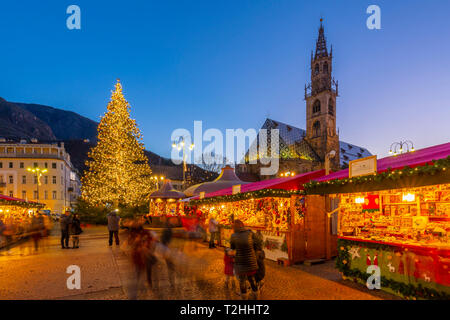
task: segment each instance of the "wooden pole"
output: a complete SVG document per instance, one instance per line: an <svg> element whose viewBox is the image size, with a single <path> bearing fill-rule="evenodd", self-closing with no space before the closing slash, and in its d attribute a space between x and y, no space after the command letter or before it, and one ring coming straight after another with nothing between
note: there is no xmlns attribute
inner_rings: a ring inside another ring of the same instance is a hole
<svg viewBox="0 0 450 320"><path fill-rule="evenodd" d="M325 230L326 234L325 234L326 254L326 259L329 260L331 259L331 235L330 218L328 214L331 210L331 200L328 194L325 197L325 225L326 223Z"/></svg>

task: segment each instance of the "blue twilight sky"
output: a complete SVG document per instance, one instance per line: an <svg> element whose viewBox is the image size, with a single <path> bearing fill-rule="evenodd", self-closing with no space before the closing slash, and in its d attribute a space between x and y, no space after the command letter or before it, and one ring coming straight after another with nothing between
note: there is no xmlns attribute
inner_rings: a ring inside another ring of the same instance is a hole
<svg viewBox="0 0 450 320"><path fill-rule="evenodd" d="M302 128L306 128L305 119L304 85L309 79L309 60L317 35L319 19L323 15L328 45L333 44L333 75L339 82L340 97L337 103L337 121L342 140L366 147L374 154L385 157L392 142L410 138L418 148L450 141L450 0L359 1L353 0L308 1L292 0L176 0L118 1L57 0L51 1L4 1L0 9L0 37L2 46L0 64L0 96L10 101L43 104L74 111L97 121L104 112L116 79L120 78L134 117L143 133L146 148L164 156L171 156L171 132L178 127L193 130L193 120L203 120L203 129L259 128L267 116ZM381 6L381 30L369 30L366 26L366 9L371 3ZM81 9L81 30L68 30L66 26L66 7L76 3Z"/></svg>

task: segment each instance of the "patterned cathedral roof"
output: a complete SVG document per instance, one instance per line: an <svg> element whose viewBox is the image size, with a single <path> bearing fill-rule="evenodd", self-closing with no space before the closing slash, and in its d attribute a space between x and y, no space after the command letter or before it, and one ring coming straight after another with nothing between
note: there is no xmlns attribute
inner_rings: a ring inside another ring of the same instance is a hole
<svg viewBox="0 0 450 320"><path fill-rule="evenodd" d="M268 151L270 154L270 129L279 129L280 145L279 153L281 159L302 159L316 161L320 161L320 158L309 143L304 138L306 135L306 131L300 128L267 118L264 123L261 129L267 129ZM348 165L349 161L371 156L371 153L365 148L351 144L346 142L340 141L340 163L342 167ZM253 147L255 143L259 148L259 132L258 137L252 144ZM245 157L247 163L249 160L249 150Z"/></svg>

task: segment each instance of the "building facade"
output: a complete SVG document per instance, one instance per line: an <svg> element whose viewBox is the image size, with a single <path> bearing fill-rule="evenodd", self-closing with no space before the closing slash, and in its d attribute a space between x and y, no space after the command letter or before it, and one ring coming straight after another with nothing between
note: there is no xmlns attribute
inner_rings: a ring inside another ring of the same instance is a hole
<svg viewBox="0 0 450 320"><path fill-rule="evenodd" d="M76 200L80 195L80 182L78 174L76 170L72 165L69 154L65 151L64 143L39 143L35 140L31 141L22 140L18 142L0 139L0 193L9 196L44 203L49 210L56 213L61 213L67 208L73 206ZM40 177L31 171L37 168L43 173Z"/></svg>
<svg viewBox="0 0 450 320"><path fill-rule="evenodd" d="M365 148L341 141L336 126L338 86L332 75L332 67L333 61L332 48L328 52L324 29L321 22L315 49L311 54L310 68L311 72L311 80L305 87L304 97L306 102L306 130L275 120L267 118L261 129L266 130L267 135L267 154L273 155L271 145L278 145L277 155L279 162L279 169L277 174L269 176L261 176L261 167L267 167L259 161L260 154L251 154L248 150L243 163L236 166L236 170L238 174L246 173L254 176L261 180L273 178L288 173L302 173L325 168L325 158L334 151L334 157L330 157L330 169L335 171L347 166L351 160L367 157L372 154ZM274 129L278 130L279 138L278 144L272 144L270 132ZM259 150L260 133L249 150Z"/></svg>

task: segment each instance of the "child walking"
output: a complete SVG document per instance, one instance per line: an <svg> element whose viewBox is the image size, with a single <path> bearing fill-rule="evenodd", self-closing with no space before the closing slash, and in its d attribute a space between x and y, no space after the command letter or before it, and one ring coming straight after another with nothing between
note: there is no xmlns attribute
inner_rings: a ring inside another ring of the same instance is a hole
<svg viewBox="0 0 450 320"><path fill-rule="evenodd" d="M226 278L225 286L227 290L228 289L230 288L230 280L231 282L231 286L234 291L235 287L234 268L234 258L231 254L230 256L231 249L229 248L225 248L224 261L224 271Z"/></svg>

